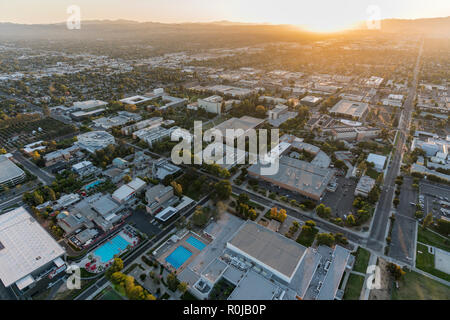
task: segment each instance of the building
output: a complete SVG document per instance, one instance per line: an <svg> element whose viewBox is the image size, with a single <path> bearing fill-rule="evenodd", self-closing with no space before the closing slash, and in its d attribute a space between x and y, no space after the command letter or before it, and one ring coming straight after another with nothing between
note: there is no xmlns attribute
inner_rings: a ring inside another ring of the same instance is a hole
<svg viewBox="0 0 450 320"><path fill-rule="evenodd" d="M369 163L373 163L374 165L375 170L379 172L383 171L385 163L387 159L385 156L378 155L376 154L371 153L368 155L367 162Z"/></svg>
<svg viewBox="0 0 450 320"><path fill-rule="evenodd" d="M142 117L138 114L128 112L124 111L119 111L117 116L109 117L104 117L97 119L93 120L94 126L105 130L109 129L116 126L122 126L132 121L138 121L142 119Z"/></svg>
<svg viewBox="0 0 450 320"><path fill-rule="evenodd" d="M243 256L268 270L278 278L289 283L293 277L304 257L307 249L303 246L280 234L272 231L254 222L248 220L236 232L231 240L227 242L226 247L231 250Z"/></svg>
<svg viewBox="0 0 450 320"><path fill-rule="evenodd" d="M223 113L222 112L222 104L223 100L222 96L215 95L202 99L198 99L198 107L203 109L210 113L219 114Z"/></svg>
<svg viewBox="0 0 450 320"><path fill-rule="evenodd" d="M279 168L277 173L273 175L262 175L261 172L262 165L259 163L254 164L248 168L248 174L254 177L268 182L285 189L297 192L309 198L319 201L324 194L328 185L331 181L335 173L334 170L318 167L310 163L285 156L282 156L279 160Z"/></svg>
<svg viewBox="0 0 450 320"><path fill-rule="evenodd" d="M159 184L152 187L147 190L145 196L147 203L147 212L152 214L156 212L157 210L161 208L162 204L168 201L174 197L173 186L166 186Z"/></svg>
<svg viewBox="0 0 450 320"><path fill-rule="evenodd" d="M336 244L335 249L325 246L320 246L316 249L306 248L298 243L260 225L252 221L247 221L240 227L226 244L226 253L228 265L218 266L215 259L204 272L201 279L212 284L222 277L237 285L227 300L329 300L342 299L344 290L338 290L345 271L351 270L355 259L348 250ZM216 268L216 272L209 271Z"/></svg>
<svg viewBox="0 0 450 320"><path fill-rule="evenodd" d="M169 162L167 159L162 158L158 160L153 162L152 169L152 174L153 178L155 178L159 180L163 180L166 177L170 175L174 176L176 174L181 170L181 168Z"/></svg>
<svg viewBox="0 0 450 320"><path fill-rule="evenodd" d="M159 126L156 127L143 129L138 132L133 133L133 137L134 136L144 141L151 147L152 147L154 143L164 140L166 138L170 138L172 133L176 131L180 132L179 127L175 126L170 128L166 128Z"/></svg>
<svg viewBox="0 0 450 320"><path fill-rule="evenodd" d="M142 191L146 184L144 181L138 178L135 178L135 179L117 189L112 195L113 199L120 203L123 203L128 201L139 192Z"/></svg>
<svg viewBox="0 0 450 320"><path fill-rule="evenodd" d="M336 115L352 118L361 119L368 113L368 104L363 102L358 102L347 100L340 100L331 110L330 108L330 113Z"/></svg>
<svg viewBox="0 0 450 320"><path fill-rule="evenodd" d="M369 192L372 190L375 185L376 181L373 179L367 176L362 176L359 181L355 189L355 196L359 196L368 197Z"/></svg>
<svg viewBox="0 0 450 320"><path fill-rule="evenodd" d="M147 119L136 123L126 127L123 127L121 130L122 134L127 135L129 135L135 131L138 130L149 127L156 127L161 125L163 121L163 117L152 117L154 118Z"/></svg>
<svg viewBox="0 0 450 320"><path fill-rule="evenodd" d="M24 181L26 177L25 172L5 156L0 154L0 188L2 189L5 187L11 187L16 185Z"/></svg>
<svg viewBox="0 0 450 320"><path fill-rule="evenodd" d="M114 158L112 162L113 166L117 167L118 168L125 168L129 165L128 161L125 160L119 157L115 158Z"/></svg>
<svg viewBox="0 0 450 320"><path fill-rule="evenodd" d="M129 170L121 170L123 169L113 167L102 172L102 175L106 177L111 180L112 183L117 184L124 178L124 176L128 174L129 172Z"/></svg>
<svg viewBox="0 0 450 320"><path fill-rule="evenodd" d="M403 103L404 96L403 95L395 94L389 94L388 97L382 100L382 104L386 106L390 106L401 107Z"/></svg>
<svg viewBox="0 0 450 320"><path fill-rule="evenodd" d="M115 144L115 139L112 135L105 131L91 131L78 135L76 144L81 148L91 153L95 153L95 151L102 149L111 144Z"/></svg>
<svg viewBox="0 0 450 320"><path fill-rule="evenodd" d="M135 105L137 106L144 103L152 100L153 99L148 97L137 95L135 96L134 96L126 98L119 100L121 102L125 104L131 105Z"/></svg>
<svg viewBox="0 0 450 320"><path fill-rule="evenodd" d="M101 172L101 170L95 166L93 164L91 161L82 161L72 166L72 171L83 177L93 174L97 174Z"/></svg>
<svg viewBox="0 0 450 320"><path fill-rule="evenodd" d="M300 100L300 103L307 106L311 107L315 107L318 103L319 104L322 99L322 98L314 96L306 96Z"/></svg>
<svg viewBox="0 0 450 320"><path fill-rule="evenodd" d="M253 129L254 129L265 121L265 119L261 119L248 116L244 116L240 118L232 118L225 121L214 127L216 129L220 131L224 140L224 144L225 143L229 144L225 140L227 130L234 130L233 141L233 148L234 146L234 140L242 136L243 137L247 135Z"/></svg>
<svg viewBox="0 0 450 320"><path fill-rule="evenodd" d="M70 115L73 119L78 121L90 116L95 116L100 114L107 110L104 107L109 103L99 100L86 100L88 101L78 102L74 102L73 107L69 108L72 113Z"/></svg>
<svg viewBox="0 0 450 320"><path fill-rule="evenodd" d="M377 128L365 127L335 127L330 130L332 135L335 140L358 141L377 137L381 133L381 129Z"/></svg>
<svg viewBox="0 0 450 320"><path fill-rule="evenodd" d="M275 120L279 118L280 116L288 111L288 106L280 104L279 104L274 107L274 108L269 110L268 112L268 116L269 120Z"/></svg>
<svg viewBox="0 0 450 320"><path fill-rule="evenodd" d="M11 287L17 294L28 296L43 289L46 289L49 284L66 273L61 272L67 269L64 260L65 251L29 213L22 206L4 214L0 215L0 279L5 287Z"/></svg>
<svg viewBox="0 0 450 320"><path fill-rule="evenodd" d="M43 158L45 162L45 167L51 166L61 161L67 162L71 160L72 158L80 149L77 145L75 145L68 148L51 152L45 155L44 156Z"/></svg>
<svg viewBox="0 0 450 320"><path fill-rule="evenodd" d="M201 158L203 163L213 163L217 164L223 168L229 170L233 167L238 164L244 164L247 153L243 150L239 150L228 145L220 142L213 142L205 147L203 151L199 153L194 155L194 157Z"/></svg>

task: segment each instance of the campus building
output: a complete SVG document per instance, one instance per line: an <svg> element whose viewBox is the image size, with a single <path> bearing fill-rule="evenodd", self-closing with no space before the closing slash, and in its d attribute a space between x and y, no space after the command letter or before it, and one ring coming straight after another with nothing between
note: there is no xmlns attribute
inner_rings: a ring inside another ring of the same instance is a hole
<svg viewBox="0 0 450 320"><path fill-rule="evenodd" d="M47 288L47 285L54 281L61 276L66 268L64 260L65 251L29 213L24 207L20 207L4 214L0 216L0 279L5 287L9 287L18 295L22 295L29 296L38 291Z"/></svg>
<svg viewBox="0 0 450 320"><path fill-rule="evenodd" d="M18 184L24 181L26 177L25 172L5 156L0 154L0 189L6 187L10 187Z"/></svg>

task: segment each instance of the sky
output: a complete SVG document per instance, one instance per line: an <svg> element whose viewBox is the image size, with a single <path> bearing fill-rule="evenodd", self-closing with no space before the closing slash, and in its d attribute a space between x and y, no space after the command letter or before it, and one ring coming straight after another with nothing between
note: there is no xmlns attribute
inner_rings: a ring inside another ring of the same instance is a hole
<svg viewBox="0 0 450 320"><path fill-rule="evenodd" d="M394 18L411 19L450 16L450 0L445 0L0 0L0 22L28 23L26 24L65 22L70 15L66 9L71 5L76 5L80 8L81 20L108 19L114 20L119 19L135 20L141 22L147 21L171 23L188 22L207 22L224 20L239 22L282 24L289 24L303 26L313 31L337 31L350 27L360 21L365 21L371 18L377 19ZM370 11L371 5L376 7Z"/></svg>

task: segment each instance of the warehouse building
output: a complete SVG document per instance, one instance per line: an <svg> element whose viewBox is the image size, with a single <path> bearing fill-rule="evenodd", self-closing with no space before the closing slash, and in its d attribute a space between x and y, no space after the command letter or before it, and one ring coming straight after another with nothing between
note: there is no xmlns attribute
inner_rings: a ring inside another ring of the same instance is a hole
<svg viewBox="0 0 450 320"><path fill-rule="evenodd" d="M5 287L11 287L16 294L28 296L42 289L59 277L66 268L64 260L65 251L28 212L22 207L21 207L4 214L0 216L0 279Z"/></svg>

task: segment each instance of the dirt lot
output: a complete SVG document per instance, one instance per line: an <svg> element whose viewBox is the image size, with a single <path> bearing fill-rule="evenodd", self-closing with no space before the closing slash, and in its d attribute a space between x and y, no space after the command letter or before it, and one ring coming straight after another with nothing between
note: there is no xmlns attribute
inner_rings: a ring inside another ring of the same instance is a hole
<svg viewBox="0 0 450 320"><path fill-rule="evenodd" d="M369 297L369 300L391 300L391 294L392 278L386 267L388 263L384 260L380 258L378 260L378 265L380 269L381 275L381 287L382 289L371 290Z"/></svg>

